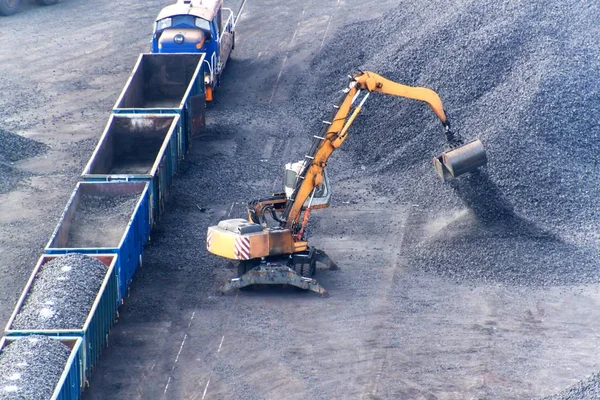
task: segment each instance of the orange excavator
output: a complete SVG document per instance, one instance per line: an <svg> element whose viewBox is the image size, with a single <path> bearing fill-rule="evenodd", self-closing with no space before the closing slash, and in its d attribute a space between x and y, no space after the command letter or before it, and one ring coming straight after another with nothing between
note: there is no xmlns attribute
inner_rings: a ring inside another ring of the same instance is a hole
<svg viewBox="0 0 600 400"><path fill-rule="evenodd" d="M207 248L210 253L239 262L238 267L238 277L231 279L221 287L221 292L256 284L283 284L311 290L325 296L327 292L313 277L317 262L324 264L331 269L337 269L337 265L322 251L309 246L306 237L306 228L311 210L328 207L331 196L331 191L325 168L330 155L342 145L348 135L349 129L372 91L427 102L444 126L447 143L445 151L433 159L434 169L443 180L450 179L479 168L487 163L487 156L482 143L479 139L466 143L451 130L449 121L440 98L433 90L421 87L411 87L394 82L372 72L360 72L350 78L348 85L334 106L331 118L324 122L321 132L313 137L312 146L303 161L287 164L284 180L284 192L248 203L248 219L232 219L220 221L218 225L209 227L207 234Z"/></svg>

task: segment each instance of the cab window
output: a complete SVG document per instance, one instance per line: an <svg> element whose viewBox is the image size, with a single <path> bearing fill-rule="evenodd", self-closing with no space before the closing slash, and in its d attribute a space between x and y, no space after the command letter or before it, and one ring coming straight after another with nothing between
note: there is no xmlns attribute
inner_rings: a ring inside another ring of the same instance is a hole
<svg viewBox="0 0 600 400"><path fill-rule="evenodd" d="M210 22L201 18L197 17L196 19L195 17L195 26L201 29L206 31L210 31Z"/></svg>
<svg viewBox="0 0 600 400"><path fill-rule="evenodd" d="M297 173L293 170L288 169L285 173L285 178L284 185L288 188L294 188L296 183L297 177Z"/></svg>
<svg viewBox="0 0 600 400"><path fill-rule="evenodd" d="M165 18L160 20L156 22L156 26L155 30L157 31L161 31L172 26L172 18L168 17L170 18Z"/></svg>
<svg viewBox="0 0 600 400"><path fill-rule="evenodd" d="M212 33L211 32L210 26L210 22L201 18L197 17L196 19L195 17L195 26L201 29L205 32L207 42L211 40Z"/></svg>
<svg viewBox="0 0 600 400"><path fill-rule="evenodd" d="M205 25L199 25L198 22L199 18L194 18L193 16L185 15L178 15L159 20L156 24L156 31L161 31L168 28L173 27L178 27L182 28L187 26L190 27L196 26L202 29L210 30L210 26L208 21L204 21Z"/></svg>

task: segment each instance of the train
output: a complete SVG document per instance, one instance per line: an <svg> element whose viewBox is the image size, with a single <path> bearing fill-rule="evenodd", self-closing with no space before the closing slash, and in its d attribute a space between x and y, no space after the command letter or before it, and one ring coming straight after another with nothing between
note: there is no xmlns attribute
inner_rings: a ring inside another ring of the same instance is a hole
<svg viewBox="0 0 600 400"><path fill-rule="evenodd" d="M212 101L221 79L221 75L234 47L235 27L245 4L244 0L236 14L223 6L223 0L180 0L160 11L154 25L151 52L141 53L110 114L99 141L67 203L58 222L21 295L0 340L0 355L15 342L39 335L57 340L68 348L69 357L49 400L75 400L80 398L108 340L109 335L136 271L142 265L144 248L165 210L172 183L191 146L192 138L202 132L206 103ZM106 266L106 272L84 323L63 329L52 329L42 323L28 329L20 329L15 323L31 296L40 274L46 264L69 254L81 254L99 261Z"/></svg>

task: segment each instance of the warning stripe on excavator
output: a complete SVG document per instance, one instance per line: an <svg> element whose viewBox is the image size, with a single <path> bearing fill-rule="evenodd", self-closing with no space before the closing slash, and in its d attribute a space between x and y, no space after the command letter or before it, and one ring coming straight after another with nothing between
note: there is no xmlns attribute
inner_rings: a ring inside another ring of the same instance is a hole
<svg viewBox="0 0 600 400"><path fill-rule="evenodd" d="M245 260L251 259L250 258L250 239L246 237L237 237L235 241L235 254L236 259Z"/></svg>
<svg viewBox="0 0 600 400"><path fill-rule="evenodd" d="M212 230L209 230L207 234L206 245L207 245L207 249L210 250L211 246L212 236Z"/></svg>

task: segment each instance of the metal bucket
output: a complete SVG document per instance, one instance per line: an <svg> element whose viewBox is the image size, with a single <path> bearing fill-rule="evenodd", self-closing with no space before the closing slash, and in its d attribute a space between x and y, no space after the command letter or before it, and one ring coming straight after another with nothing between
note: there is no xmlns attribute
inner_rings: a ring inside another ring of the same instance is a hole
<svg viewBox="0 0 600 400"><path fill-rule="evenodd" d="M434 168L439 176L444 180L455 178L467 172L470 172L478 168L487 164L487 158L485 148L480 140L477 139L460 147L442 153L433 158Z"/></svg>

